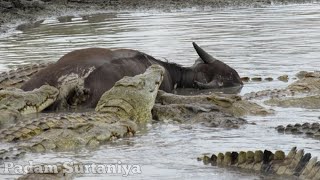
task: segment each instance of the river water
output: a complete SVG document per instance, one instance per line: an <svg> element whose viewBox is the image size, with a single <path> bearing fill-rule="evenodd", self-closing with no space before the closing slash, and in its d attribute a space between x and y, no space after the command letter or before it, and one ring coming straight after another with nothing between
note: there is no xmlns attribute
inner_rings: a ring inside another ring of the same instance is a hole
<svg viewBox="0 0 320 180"><path fill-rule="evenodd" d="M42 61L55 61L64 54L75 49L91 47L107 47L130 48L140 50L160 59L167 60L187 66L192 65L197 56L190 43L194 41L213 55L236 69L241 76L258 77L273 77L275 81L250 82L245 84L240 94L264 89L286 87L288 83L276 80L278 76L288 74L291 82L296 73L302 70L312 71L320 69L320 4L315 3L310 4L272 6L256 8L188 9L166 12L157 10L126 12L109 12L98 15L86 16L75 16L69 21L62 21L55 18L47 19L37 27L16 32L9 36L0 39L0 70L5 71L12 66L19 64ZM128 175L130 179L260 179L257 175L222 169L204 165L196 161L196 157L203 153L224 151L266 149L274 150L281 149L287 152L295 145L320 158L320 149L318 140L291 135L280 135L274 129L276 125L309 121L314 122L319 121L320 109L309 110L297 108L272 108L276 110L275 115L264 117L244 117L249 121L258 125L246 125L234 130L204 127L200 125L191 125L163 123L149 125L147 132L142 132L133 138L119 140L101 147L95 151L80 150L79 152L63 153L30 154L20 161L24 163L32 159L34 163L70 161L90 162L110 164L110 163L135 164L140 165L142 173ZM77 179L104 179L111 176L111 179L123 179L123 175L97 174L85 174ZM12 178L16 176L0 175L0 178Z"/></svg>

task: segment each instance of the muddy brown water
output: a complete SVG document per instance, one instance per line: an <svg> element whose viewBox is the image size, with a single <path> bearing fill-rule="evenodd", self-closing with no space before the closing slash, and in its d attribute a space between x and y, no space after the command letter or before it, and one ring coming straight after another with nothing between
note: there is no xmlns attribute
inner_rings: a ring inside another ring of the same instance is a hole
<svg viewBox="0 0 320 180"><path fill-rule="evenodd" d="M56 18L47 19L37 27L15 32L11 36L0 38L0 71L6 71L9 67L19 64L42 61L55 61L64 54L72 50L89 47L110 47L131 48L143 51L163 60L167 60L187 66L192 65L197 56L192 47L191 41L195 41L213 55L237 69L241 76L257 77L272 77L276 79L279 75L288 74L291 82L294 74L302 70L307 70L311 71L320 69L320 4L314 4L275 6L256 8L191 9L163 12L158 10L139 12L107 12L103 14L83 17L76 16L66 21L61 22ZM149 125L145 132L141 132L134 138L119 140L101 147L95 151L82 150L78 152L35 154L29 154L23 159L17 162L26 163L31 160L35 163L49 163L69 161L91 162L109 164L121 162L123 164L137 164L141 166L142 174L132 174L125 178L133 179L257 179L262 178L253 174L247 174L237 171L232 171L204 165L196 161L196 157L203 153L238 150L268 149L273 150L281 149L287 152L294 146L302 148L316 156L320 156L319 140L291 135L280 135L274 129L277 125L290 123L305 122L317 122L320 114L320 109L309 110L297 108L273 108L277 112L274 116L260 117L244 117L249 121L258 124L242 126L238 129L230 130L204 127L200 125L192 125L165 123ZM264 89L285 87L289 84L274 79L274 81L250 82L245 85L240 94ZM111 176L112 180L124 178L121 174L90 174L82 174L78 179L104 179ZM5 178L10 179L18 176L0 174L1 179Z"/></svg>

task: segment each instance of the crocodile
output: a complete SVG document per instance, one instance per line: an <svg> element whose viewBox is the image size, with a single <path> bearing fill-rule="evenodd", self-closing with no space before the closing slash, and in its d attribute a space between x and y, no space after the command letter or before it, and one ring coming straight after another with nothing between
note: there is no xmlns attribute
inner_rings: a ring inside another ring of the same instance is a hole
<svg viewBox="0 0 320 180"><path fill-rule="evenodd" d="M241 103L238 102L240 96L232 96L224 97L224 95L217 94L213 94L209 97L203 96L198 96L200 98L175 95L175 98L170 97L174 95L160 91L163 93L158 93L158 97L163 98L154 107L152 112L154 120L161 121L167 120L169 119L177 122L192 123L199 122L206 126L215 127L238 128L240 125L248 123L244 119L233 116L235 115L239 116L247 114L268 114L269 112L258 105L254 103L241 101ZM15 90L17 93L2 91L3 95L7 93L7 97L12 96L8 99L15 99L11 102L19 102L23 103L24 99L28 99L32 100L36 90L24 92L20 90ZM18 120L26 120L20 117L20 114L26 114L26 113L14 111L14 113L8 111L2 121L8 122L7 125ZM45 108L28 108L28 113L38 113ZM175 103L171 103L171 105L160 105L164 103L163 99L175 99ZM188 101L177 103L179 98L185 99L189 99ZM24 98L23 99L19 98L19 93L23 94ZM47 85L44 87L55 89L55 88ZM60 94L61 88L58 90L54 90ZM11 104L4 102L0 102L0 104ZM35 103L24 103L28 105ZM200 99L204 99L204 101L199 101ZM50 105L48 102L46 108ZM10 105L16 107L13 103ZM50 102L54 102L53 98ZM227 103L231 101L231 105ZM210 98L210 101L205 100ZM42 117L45 118L52 118L50 117ZM79 96L75 97L79 99ZM196 101L193 99L199 99ZM10 121L7 119L13 119ZM183 112L184 114L178 113ZM36 91L42 90L40 89ZM56 95L55 99L57 99Z"/></svg>
<svg viewBox="0 0 320 180"><path fill-rule="evenodd" d="M43 69L32 75L31 79L21 86L22 90L27 90L26 94L36 86L46 84L52 85L58 89L59 93L57 98L50 106L49 110L56 109L63 109L67 108L67 110L77 108L87 102L89 103L89 107L96 104L94 99L100 98L101 91L106 91L112 84L114 80L127 74L131 76L138 73L152 64L159 64L165 68L164 82L159 88L168 91L172 90L175 86L184 88L189 87L208 88L217 83L222 87L237 85L243 85L237 72L226 64L214 58L206 52L195 43L193 45L200 58L195 63L192 67L184 68L179 65L160 61L148 55L138 51L126 49L114 49L92 48L79 50L71 52L62 57L57 63L40 66ZM156 105L153 113L153 117L157 117L157 120L167 119L181 109L189 113L189 116L194 116L193 121L198 121L201 119L210 126L214 126L233 127L246 123L243 119L234 117L228 112L223 112L219 113L215 110L211 108L210 113L207 107L202 107L203 105L196 104L192 105L183 105L164 106ZM114 72L114 68L110 70L110 65L118 65L129 70L124 72L120 71ZM176 114L174 118L184 122L189 121L186 115L183 117ZM21 68L16 72L30 71L29 68ZM96 75L100 77L101 82L94 83ZM135 64L140 65L136 67L132 66L128 67L128 63ZM59 73L53 69L63 66L63 68L59 68ZM210 123L212 117L216 120ZM79 61L74 59L81 56ZM113 73L106 77L106 73ZM201 109L206 111L200 111L195 109ZM168 110L174 110L170 114ZM109 76L111 79L104 79ZM118 72L123 72L119 76ZM106 81L109 83L104 83L101 81Z"/></svg>
<svg viewBox="0 0 320 180"><path fill-rule="evenodd" d="M238 127L243 124L247 123L243 118L236 118L248 115L268 115L273 113L273 109L267 109L249 100L253 99L245 95L245 96L212 93L208 95L185 96L167 93L163 91L159 91L157 98L157 104L153 107L152 116L156 121L173 120L179 122L200 122L206 126L215 127ZM282 94L280 92L285 92L287 96L289 91L292 96L294 89L298 92L306 92L306 90L313 92L317 92L318 87L317 86L318 76L317 72L312 73L302 72L297 76L301 79L288 86L285 90L280 91L269 91L276 95ZM17 115L10 112L9 115L15 119ZM267 94L258 94L258 96L262 95L262 96Z"/></svg>
<svg viewBox="0 0 320 180"><path fill-rule="evenodd" d="M155 104L152 110L153 120L156 122L160 121L161 122L174 122L188 124L193 124L195 123L203 125L207 127L212 127L233 128L238 128L242 125L249 123L243 118L236 117L228 113L225 113L219 110L216 105L202 104L169 104L167 105Z"/></svg>
<svg viewBox="0 0 320 180"><path fill-rule="evenodd" d="M242 125L249 124L246 120L242 118L243 116L252 115L266 116L274 113L273 109L267 109L257 103L242 99L242 97L238 95L230 94L223 94L215 93L195 95L179 95L175 94L167 93L163 91L159 90L157 97L156 102L152 110L153 119L157 122L158 121L165 121L183 123L199 123L205 126L210 127L234 128L238 128Z"/></svg>
<svg viewBox="0 0 320 180"><path fill-rule="evenodd" d="M296 97L277 98L273 98L266 101L265 102L266 105L282 107L286 108L291 107L301 108L310 109L319 109L320 107L320 95L308 95L310 96Z"/></svg>
<svg viewBox="0 0 320 180"><path fill-rule="evenodd" d="M294 82L288 86L285 90L286 92L290 92L290 95L284 96L274 96L270 99L265 101L265 104L274 106L285 107L298 107L310 109L318 109L320 106L320 72L301 72L296 75L300 78L300 79Z"/></svg>
<svg viewBox="0 0 320 180"><path fill-rule="evenodd" d="M135 134L139 126L143 126L152 119L151 110L155 102L158 90L162 82L165 71L163 67L159 65L152 65L147 69L145 73L131 77L125 77L117 82L112 88L103 94L95 109L95 112L71 113L61 114L28 120L29 121L21 121L1 131L0 132L0 140L4 143L13 143L15 149L7 150L0 151L0 159L14 158L22 155L26 152L31 152L64 151L76 150L81 147L94 148L111 140L123 137L129 137Z"/></svg>
<svg viewBox="0 0 320 180"><path fill-rule="evenodd" d="M301 96L311 96L316 95L320 93L320 72L317 71L313 72L308 72L302 71L296 74L296 76L299 79L290 84L285 88L281 89L269 89L256 92L252 92L244 94L242 98L250 100L253 99L262 99L266 98L271 99L289 99L293 97L296 98L301 98ZM273 103L271 102L266 101L264 102L266 103Z"/></svg>
<svg viewBox="0 0 320 180"><path fill-rule="evenodd" d="M294 146L286 156L284 151L279 150L272 152L268 150L244 151L237 151L214 154L210 155L212 156L204 155L197 159L205 164L211 164L212 166L216 166L226 168L230 168L238 170L242 170L249 173L260 173L261 175L268 176L272 175L291 179L312 180L320 179L320 161L317 161L317 157L311 158L311 153L304 153L304 149L298 150Z"/></svg>
<svg viewBox="0 0 320 180"><path fill-rule="evenodd" d="M240 110L235 111L227 110L230 109L239 109L248 111L249 115L252 112L260 115L268 113L268 111L263 109L262 107L254 103L248 102L236 105L230 108L231 104L227 106L227 103L237 101L231 97L239 97L237 96L233 96L225 97L218 94L212 94L208 96L202 95L197 96L198 98L170 94L160 90L157 95L158 102L153 106L152 113L152 118L157 121L162 121L171 120L182 123L200 123L206 126L213 127L238 128L240 125L247 124L247 121L239 117L233 115L243 115ZM0 116L1 128L7 127L17 121L26 121L29 119L22 115L40 112L51 104L58 97L59 90L51 86L45 85L40 88L30 92L30 91L25 92L18 89L13 89L6 91L0 91L0 97L3 96L4 98L0 99L0 112L3 112ZM52 114L49 111L49 115L42 113L36 115L42 117L42 119L50 119ZM60 116L63 114L62 112L57 112L53 115ZM183 102L181 99L189 99ZM168 104L169 103L168 99L170 99L172 103Z"/></svg>
<svg viewBox="0 0 320 180"><path fill-rule="evenodd" d="M120 120L128 118L126 110L131 112L131 106L126 104L128 103L104 101L103 99L109 99L103 95L96 107L96 112L80 113L62 113L22 122L17 123L16 125L0 132L0 141L9 143L16 142L18 144L15 155L7 150L0 151L0 158L4 159L13 156L13 158L23 155L25 151L40 152L44 152L50 150L62 151L69 150L74 150L80 147L94 148L107 141L121 137L132 136L137 129L137 124L133 121L126 121ZM159 91L155 105L148 105L152 108L152 117L150 113L143 115L148 120L153 119L162 121L166 119L172 119L179 122L202 122L206 125L212 127L219 127L236 128L243 124L247 123L244 119L236 117L247 115L267 115L273 112L268 110L257 104L250 101L252 98L245 96L231 95L214 93L208 95L184 96L167 93L163 91ZM278 92L274 91L278 95L282 93L286 96L294 95L298 93L317 93L319 89L316 82L318 82L316 73L306 73L300 79L289 86L285 89ZM100 105L109 103L121 104L121 108L110 106L106 107ZM144 114L144 109L137 108L136 114ZM119 98L117 92L113 98ZM57 139L57 137L62 137L66 140ZM104 119L111 119L109 122ZM256 97L260 97L259 93Z"/></svg>
<svg viewBox="0 0 320 180"><path fill-rule="evenodd" d="M276 129L279 133L286 134L303 134L309 137L317 139L320 139L320 124L316 122L312 123L310 123L306 122L301 124L299 123L293 124L289 124L285 126L281 125L277 126Z"/></svg>
<svg viewBox="0 0 320 180"><path fill-rule="evenodd" d="M0 73L0 90L5 89L8 87L10 87L21 88L22 84L28 81L35 74L41 70L47 67L52 64L54 63L50 62L41 62L39 63L32 63L23 65L19 65L13 68L12 68L8 71Z"/></svg>
<svg viewBox="0 0 320 180"><path fill-rule="evenodd" d="M251 77L243 76L245 77L241 77L241 80L244 82L248 82L252 81L255 82L268 81L272 81L275 79L271 77L263 77L259 76ZM277 77L277 80L285 82L288 82L289 78L289 76L287 75L284 75Z"/></svg>
<svg viewBox="0 0 320 180"><path fill-rule="evenodd" d="M214 93L201 95L189 96L178 95L164 92L163 91L159 91L156 102L159 104L167 106L171 104L186 104L190 105L195 104L195 106L199 106L199 105L203 106L205 105L210 106L218 111L232 115L238 117L249 115L268 115L273 114L273 109L267 109L256 103L249 101L238 95L230 94L226 94Z"/></svg>
<svg viewBox="0 0 320 180"><path fill-rule="evenodd" d="M10 124L11 124L21 119L21 115L24 115L34 113L38 113L40 112L49 106L57 99L59 92L55 87L44 85L39 88L29 92L25 92L20 89L14 88L9 88L0 91L0 128L3 128Z"/></svg>

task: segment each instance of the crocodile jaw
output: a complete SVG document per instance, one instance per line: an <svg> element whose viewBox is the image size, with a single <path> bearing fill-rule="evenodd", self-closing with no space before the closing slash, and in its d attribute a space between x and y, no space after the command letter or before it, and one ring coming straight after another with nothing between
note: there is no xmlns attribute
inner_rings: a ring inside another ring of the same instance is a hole
<svg viewBox="0 0 320 180"><path fill-rule="evenodd" d="M47 99L42 103L37 105L27 105L22 109L19 110L20 113L24 115L28 114L37 113L42 111L48 107L56 101L56 98L51 97Z"/></svg>
<svg viewBox="0 0 320 180"><path fill-rule="evenodd" d="M55 87L44 85L39 88L32 91L29 91L25 92L21 90L17 89L11 89L0 91L0 109L17 111L22 114L28 114L40 112L49 106L54 102L55 102L58 96L59 92Z"/></svg>

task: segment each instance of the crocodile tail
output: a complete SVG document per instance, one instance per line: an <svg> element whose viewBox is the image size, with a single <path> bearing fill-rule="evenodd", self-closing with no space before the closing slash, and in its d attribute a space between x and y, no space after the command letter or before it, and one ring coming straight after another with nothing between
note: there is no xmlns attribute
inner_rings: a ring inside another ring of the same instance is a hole
<svg viewBox="0 0 320 180"><path fill-rule="evenodd" d="M286 134L304 135L308 137L314 138L317 139L320 137L320 123L316 122L311 123L307 122L303 123L289 124L285 126L284 125L280 125L275 128L279 133Z"/></svg>
<svg viewBox="0 0 320 180"><path fill-rule="evenodd" d="M254 172L258 172L264 175L268 175L270 174L302 179L307 180L316 179L320 179L320 163L316 158L312 158L310 153L305 154L303 149L299 150L295 147L286 155L283 151L275 151L274 153L268 150L263 150L265 151L258 150L254 152L252 151L231 152L219 153L218 155L212 154L211 156L205 155L198 158L199 161L203 161L204 164L210 164L214 166L225 167L233 167L233 169L245 170L249 170Z"/></svg>

